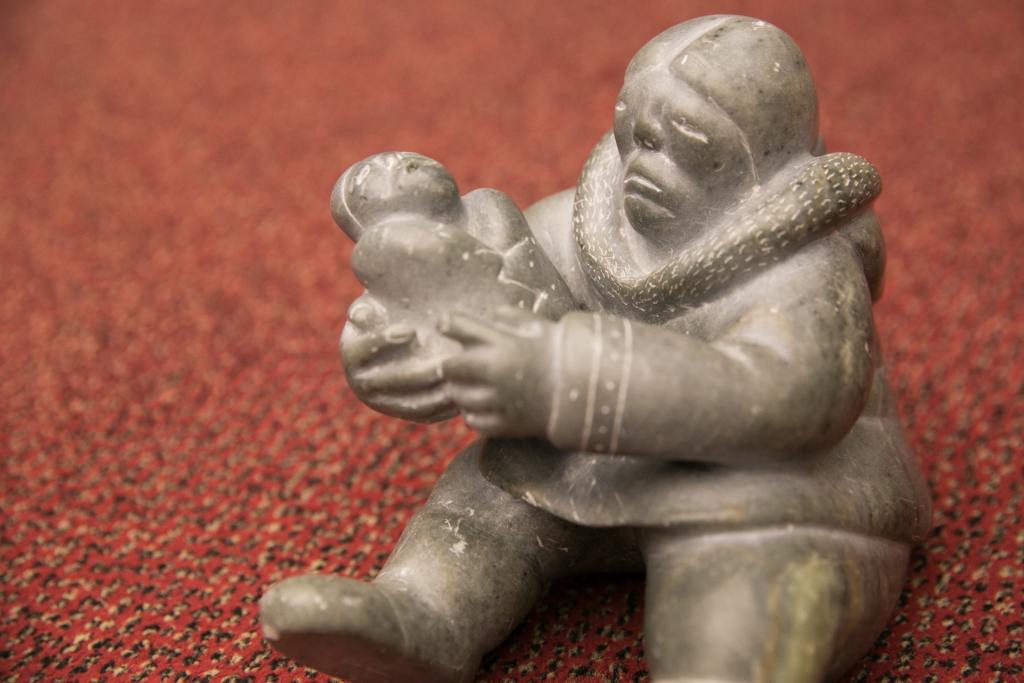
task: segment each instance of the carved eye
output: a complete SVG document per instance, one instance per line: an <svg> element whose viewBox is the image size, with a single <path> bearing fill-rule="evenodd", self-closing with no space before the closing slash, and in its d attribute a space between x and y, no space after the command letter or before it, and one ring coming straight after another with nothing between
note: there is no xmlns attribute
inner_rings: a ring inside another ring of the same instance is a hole
<svg viewBox="0 0 1024 683"><path fill-rule="evenodd" d="M615 111L618 113L622 113L626 111L627 107L626 103L622 100L618 100L615 105Z"/></svg>
<svg viewBox="0 0 1024 683"><path fill-rule="evenodd" d="M674 128L684 135L702 144L709 144L709 139L707 135L698 129L692 126L684 119L675 119L670 122Z"/></svg>

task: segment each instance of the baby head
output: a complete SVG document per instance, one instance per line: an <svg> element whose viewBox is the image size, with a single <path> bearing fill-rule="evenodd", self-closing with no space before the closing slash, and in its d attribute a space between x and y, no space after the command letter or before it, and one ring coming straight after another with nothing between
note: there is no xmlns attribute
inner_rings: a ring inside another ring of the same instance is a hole
<svg viewBox="0 0 1024 683"><path fill-rule="evenodd" d="M692 230L757 185L765 182L799 156L810 154L817 142L817 99L808 67L798 47L783 31L762 21L738 16L710 16L683 23L660 34L641 49L629 65L616 107L614 132L624 171L623 206L631 225L642 234L655 238Z"/></svg>
<svg viewBox="0 0 1024 683"><path fill-rule="evenodd" d="M336 223L356 242L367 229L393 218L425 219L433 222L446 223L456 222L461 218L463 209L457 186L449 172L439 163L425 156L407 152L389 152L372 156L350 167L337 181L331 196L332 215Z"/></svg>

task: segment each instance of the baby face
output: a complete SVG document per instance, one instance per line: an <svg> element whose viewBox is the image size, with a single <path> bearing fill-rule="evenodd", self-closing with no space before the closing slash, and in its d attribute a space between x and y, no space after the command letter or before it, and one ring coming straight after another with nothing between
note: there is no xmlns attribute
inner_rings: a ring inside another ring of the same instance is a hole
<svg viewBox="0 0 1024 683"><path fill-rule="evenodd" d="M626 215L635 231L653 238L685 237L680 231L691 232L753 185L754 179L752 162L743 133L711 98L703 96L667 68L658 68L637 74L628 79L620 94L616 107L613 131L624 169L623 205Z"/></svg>
<svg viewBox="0 0 1024 683"><path fill-rule="evenodd" d="M365 230L393 216L410 215L438 222L454 221L461 211L461 201L455 181L450 174L440 163L421 155L405 152L390 152L372 156L354 165L343 174L336 184L331 201L335 221L354 239L358 240Z"/></svg>

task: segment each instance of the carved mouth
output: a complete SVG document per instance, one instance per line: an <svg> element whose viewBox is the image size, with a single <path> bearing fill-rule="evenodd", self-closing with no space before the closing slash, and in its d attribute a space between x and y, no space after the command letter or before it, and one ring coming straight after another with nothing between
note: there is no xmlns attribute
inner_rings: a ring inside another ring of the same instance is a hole
<svg viewBox="0 0 1024 683"><path fill-rule="evenodd" d="M646 215L652 217L659 217L665 219L670 219L675 218L675 213L666 207L645 196L630 193L625 196L624 202L627 212L627 216L631 216L631 222L633 221L632 216L636 215ZM637 214L634 212L641 212Z"/></svg>
<svg viewBox="0 0 1024 683"><path fill-rule="evenodd" d="M653 181L649 178L639 173L633 172L626 176L624 182L624 188L627 193L643 195L652 198L658 198L663 194L663 190Z"/></svg>
<svg viewBox="0 0 1024 683"><path fill-rule="evenodd" d="M641 211L650 215L661 216L665 218L673 218L675 214L664 203L664 190L656 183L648 177L636 172L631 172L624 177L624 202L628 209L632 205Z"/></svg>

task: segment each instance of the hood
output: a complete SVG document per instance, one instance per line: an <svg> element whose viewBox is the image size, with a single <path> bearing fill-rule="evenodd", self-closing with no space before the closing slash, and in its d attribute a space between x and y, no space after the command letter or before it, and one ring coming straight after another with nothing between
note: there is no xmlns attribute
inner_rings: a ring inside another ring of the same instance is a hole
<svg viewBox="0 0 1024 683"><path fill-rule="evenodd" d="M852 219L864 213L882 189L878 171L866 160L849 152L809 156L780 171L772 180L735 204L666 261L652 270L646 270L633 259L628 240L632 229L622 209L622 166L613 138L609 133L598 143L585 164L576 192L572 219L578 259L593 292L608 311L653 323L671 319L701 304L815 240L849 227L849 236L856 244L874 298L880 294L883 252L877 221L859 222Z"/></svg>

